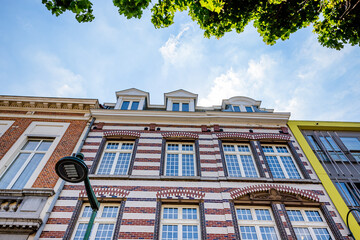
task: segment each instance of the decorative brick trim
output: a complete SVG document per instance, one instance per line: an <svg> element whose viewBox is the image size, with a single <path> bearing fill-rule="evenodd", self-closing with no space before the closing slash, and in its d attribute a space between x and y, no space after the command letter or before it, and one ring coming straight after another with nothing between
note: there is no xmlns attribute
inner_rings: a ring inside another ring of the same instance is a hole
<svg viewBox="0 0 360 240"><path fill-rule="evenodd" d="M281 239L287 239L287 235L286 232L285 227L282 220L281 219L280 213L278 208L277 205L272 203L271 206L275 221L277 227L279 231Z"/></svg>
<svg viewBox="0 0 360 240"><path fill-rule="evenodd" d="M162 204L161 201L157 201L156 206L155 222L154 231L155 229L154 234L154 238L152 239L157 240L159 239L160 226L161 212L161 208Z"/></svg>
<svg viewBox="0 0 360 240"><path fill-rule="evenodd" d="M297 164L300 169L301 172L305 179L310 179L310 177L309 173L306 169L300 158L293 145L291 142L288 142L288 146L292 155L294 158Z"/></svg>
<svg viewBox="0 0 360 240"><path fill-rule="evenodd" d="M110 131L104 131L103 133L105 137L133 137L138 138L140 137L140 133L135 131L121 130L114 130Z"/></svg>
<svg viewBox="0 0 360 240"><path fill-rule="evenodd" d="M272 184L257 184L259 185L254 185L242 188L237 189L230 192L232 199L236 199L250 193L263 192L270 191L268 190L274 189L280 192L288 193L296 195L298 195L316 202L319 202L319 198L316 194L311 191L307 190L303 190L292 187L282 185Z"/></svg>
<svg viewBox="0 0 360 240"><path fill-rule="evenodd" d="M192 139L198 139L199 137L199 135L194 133L182 132L165 132L167 133L162 133L163 138L176 138L183 139L181 138Z"/></svg>
<svg viewBox="0 0 360 240"><path fill-rule="evenodd" d="M74 210L68 226L64 235L63 240L70 240L72 234L76 225L78 218L80 214L81 208L83 204L83 202L82 200L78 200L76 206Z"/></svg>
<svg viewBox="0 0 360 240"><path fill-rule="evenodd" d="M135 141L133 149L132 154L129 165L128 175L132 175L132 171L134 167L134 163L137 151L137 148L139 141L138 137Z"/></svg>
<svg viewBox="0 0 360 240"><path fill-rule="evenodd" d="M116 222L115 229L113 237L113 240L117 240L119 238L120 228L122 220L123 214L125 207L125 201L122 201L120 205L120 207L117 220Z"/></svg>
<svg viewBox="0 0 360 240"><path fill-rule="evenodd" d="M326 206L325 205L321 205L320 207L323 214L325 218L327 223L331 230L336 240L341 240L343 239L342 235L339 230L337 226L329 212Z"/></svg>
<svg viewBox="0 0 360 240"><path fill-rule="evenodd" d="M220 139L218 139L218 143L220 151L221 159L223 165L224 175L226 177L228 177L227 164L226 166L225 156L224 154L222 140Z"/></svg>
<svg viewBox="0 0 360 240"><path fill-rule="evenodd" d="M287 213L287 211L284 204L280 204L281 210L284 216L286 221L286 225L289 230L291 234L292 235L288 236L288 238L289 240L291 236L293 240L294 239L297 239L296 236L295 232L289 217Z"/></svg>
<svg viewBox="0 0 360 240"><path fill-rule="evenodd" d="M260 177L266 177L265 174L264 170L262 165L258 154L256 148L255 143L254 141L250 141L250 145L251 151L255 161L258 171L260 175Z"/></svg>
<svg viewBox="0 0 360 240"><path fill-rule="evenodd" d="M260 141L257 141L257 144L259 148L259 150L263 160L266 167L266 171L268 172L270 178L273 178L272 172L271 172L269 164L263 151Z"/></svg>
<svg viewBox="0 0 360 240"><path fill-rule="evenodd" d="M156 197L160 199L203 199L206 193L198 191L189 189L178 188L174 188L172 189L163 190L158 192L157 191Z"/></svg>
<svg viewBox="0 0 360 240"><path fill-rule="evenodd" d="M205 240L207 239L206 232L205 215L205 210L204 203L202 202L199 203L200 219L201 236L201 240Z"/></svg>
<svg viewBox="0 0 360 240"><path fill-rule="evenodd" d="M94 190L96 197L103 198L124 198L128 196L130 192L126 190L113 188L99 188L95 187ZM85 190L83 190L79 193L79 197L82 198L88 197Z"/></svg>
<svg viewBox="0 0 360 240"><path fill-rule="evenodd" d="M91 173L89 174L94 174L98 165L100 161L101 156L103 152L104 148L106 144L106 138L102 138L102 140L98 149L96 155L94 159L91 167L89 172Z"/></svg>
<svg viewBox="0 0 360 240"><path fill-rule="evenodd" d="M195 165L196 163L197 176L201 176L201 170L200 157L199 144L199 140L197 140L199 139L195 140L195 145L194 143L195 151L195 162L196 160Z"/></svg>
<svg viewBox="0 0 360 240"><path fill-rule="evenodd" d="M290 136L289 134L271 133L237 133L227 132L225 133L217 133L216 135L219 139L234 138L250 140L258 140L262 139L277 140L289 141L290 140Z"/></svg>
<svg viewBox="0 0 360 240"><path fill-rule="evenodd" d="M238 223L236 215L235 207L233 202L231 202L233 201L229 202L231 215L232 216L232 220L235 233L236 237L236 239L241 239L240 237L240 233L238 225Z"/></svg>

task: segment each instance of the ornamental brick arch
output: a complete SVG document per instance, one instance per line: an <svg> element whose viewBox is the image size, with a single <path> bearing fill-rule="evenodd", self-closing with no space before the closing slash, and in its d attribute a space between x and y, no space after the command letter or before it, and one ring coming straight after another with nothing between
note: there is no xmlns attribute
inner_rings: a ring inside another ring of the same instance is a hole
<svg viewBox="0 0 360 240"><path fill-rule="evenodd" d="M271 133L244 133L246 132L241 133L228 132L224 133L219 133L215 135L220 139L237 139L256 140L273 140L280 141L278 140L285 141L289 141L291 136L289 134Z"/></svg>
<svg viewBox="0 0 360 240"><path fill-rule="evenodd" d="M204 198L205 194L205 193L200 191L188 189L178 188L171 188L173 189L168 189L160 191L157 192L156 197L159 199L174 199L179 200L183 199L194 200L201 200Z"/></svg>
<svg viewBox="0 0 360 240"><path fill-rule="evenodd" d="M135 131L121 130L114 130L110 131L104 131L104 136L107 137L125 138L138 138L140 137L140 133Z"/></svg>
<svg viewBox="0 0 360 240"><path fill-rule="evenodd" d="M199 138L199 135L195 133L183 132L165 132L167 133L162 133L162 137L166 139L168 138L175 139L191 139L195 140Z"/></svg>
<svg viewBox="0 0 360 240"><path fill-rule="evenodd" d="M93 190L97 198L126 198L129 194L130 192L126 190L122 189L114 188L100 188L94 187ZM79 198L86 198L87 196L87 194L85 190L82 190L79 194Z"/></svg>
<svg viewBox="0 0 360 240"><path fill-rule="evenodd" d="M244 198L248 197L252 200L298 200L300 201L305 200L309 200L313 202L319 202L319 196L312 191L300 189L292 187L282 185L272 184L261 184L257 185L254 185L236 189L230 192L230 195L233 200L245 199ZM292 198L287 197L292 194Z"/></svg>

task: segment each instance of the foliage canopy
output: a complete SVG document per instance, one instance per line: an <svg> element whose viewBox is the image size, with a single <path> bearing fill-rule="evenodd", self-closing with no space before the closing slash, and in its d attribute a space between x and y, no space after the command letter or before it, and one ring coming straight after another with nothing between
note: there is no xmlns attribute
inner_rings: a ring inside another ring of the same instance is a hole
<svg viewBox="0 0 360 240"><path fill-rule="evenodd" d="M177 11L187 11L190 17L199 24L200 28L204 30L204 36L208 38L212 36L219 38L223 37L225 33L235 30L238 33L244 32L244 27L252 21L255 27L263 39L264 42L271 45L275 44L278 39L284 40L289 38L290 34L310 25L314 25L314 31L318 36L319 42L324 46L338 50L343 48L345 44L360 45L360 0L247 0L158 0L151 9L152 15L152 22L156 28L161 28L170 26L174 21L174 16ZM78 22L90 22L95 18L93 14L92 4L90 0L42 0L42 2L52 13L58 16L66 11L70 11L76 14L75 17ZM113 0L114 5L118 8L119 14L129 18L141 18L143 12L149 5L152 0Z"/></svg>

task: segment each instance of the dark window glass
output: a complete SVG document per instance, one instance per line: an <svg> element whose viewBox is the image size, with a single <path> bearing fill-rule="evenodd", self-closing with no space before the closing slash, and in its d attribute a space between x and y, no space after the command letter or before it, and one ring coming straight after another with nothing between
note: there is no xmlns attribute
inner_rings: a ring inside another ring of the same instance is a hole
<svg viewBox="0 0 360 240"><path fill-rule="evenodd" d="M340 138L344 144L347 148L347 149L351 151L352 150L360 150L360 142L358 138L354 137L340 137Z"/></svg>
<svg viewBox="0 0 360 240"><path fill-rule="evenodd" d="M233 106L235 112L240 112L240 110L239 106Z"/></svg>
<svg viewBox="0 0 360 240"><path fill-rule="evenodd" d="M245 107L247 112L253 112L252 108L250 107Z"/></svg>
<svg viewBox="0 0 360 240"><path fill-rule="evenodd" d="M134 101L131 106L131 110L138 110L139 102L138 101Z"/></svg>
<svg viewBox="0 0 360 240"><path fill-rule="evenodd" d="M121 110L127 110L129 105L129 101L123 101L121 108Z"/></svg>
<svg viewBox="0 0 360 240"><path fill-rule="evenodd" d="M173 103L172 111L179 111L179 103Z"/></svg>
<svg viewBox="0 0 360 240"><path fill-rule="evenodd" d="M189 103L183 103L182 106L182 111L187 112L189 111Z"/></svg>

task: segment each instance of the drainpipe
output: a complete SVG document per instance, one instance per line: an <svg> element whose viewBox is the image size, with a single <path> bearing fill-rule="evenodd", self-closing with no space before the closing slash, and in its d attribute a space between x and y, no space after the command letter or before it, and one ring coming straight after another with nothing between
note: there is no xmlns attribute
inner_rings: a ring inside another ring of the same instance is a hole
<svg viewBox="0 0 360 240"><path fill-rule="evenodd" d="M41 233L42 233L45 226L53 209L55 204L58 199L60 194L63 189L66 182L63 180L61 180L61 183L50 205L46 213L42 223L37 232L34 238L34 240L39 240ZM83 138L78 149L76 154L80 152L85 142L87 137L96 118L93 117Z"/></svg>

